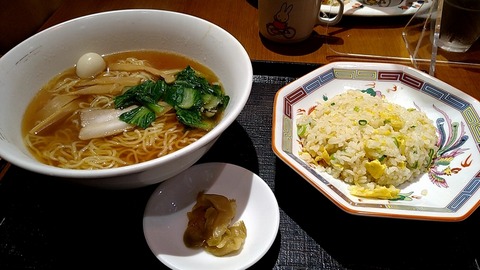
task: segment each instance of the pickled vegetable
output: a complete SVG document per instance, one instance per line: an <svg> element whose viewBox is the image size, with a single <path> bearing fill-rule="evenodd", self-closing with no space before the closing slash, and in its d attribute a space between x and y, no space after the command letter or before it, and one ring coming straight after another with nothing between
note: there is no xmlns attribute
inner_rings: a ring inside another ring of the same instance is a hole
<svg viewBox="0 0 480 270"><path fill-rule="evenodd" d="M203 247L207 251L217 256L223 256L241 249L247 235L246 227L243 221L238 221L231 225L232 220L236 212L236 201L221 195L215 194L205 194L201 191L197 197L197 201L191 211L187 213L189 221L184 236L184 242L187 247L192 248L196 248Z"/></svg>
<svg viewBox="0 0 480 270"><path fill-rule="evenodd" d="M239 221L235 222L232 226L228 227L224 234L222 235L221 240L217 245L213 246L207 244L204 248L209 252L217 256L223 256L238 250L242 247L246 237L246 227L243 221Z"/></svg>

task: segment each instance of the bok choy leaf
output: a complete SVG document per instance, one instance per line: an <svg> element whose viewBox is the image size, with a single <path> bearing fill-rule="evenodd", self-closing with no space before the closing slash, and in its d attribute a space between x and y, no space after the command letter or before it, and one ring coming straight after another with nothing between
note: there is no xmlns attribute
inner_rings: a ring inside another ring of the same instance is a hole
<svg viewBox="0 0 480 270"><path fill-rule="evenodd" d="M199 75L189 65L186 68L178 73L173 83L168 83L163 80L153 81L149 80L131 88L121 95L114 97L115 108L122 109L134 105L140 106L123 114L118 118L127 123L146 129L160 114L164 113L165 107L158 103L164 101L176 110L178 120L187 126L209 130L214 127L212 117L223 110L227 105L229 101L229 97L223 93L220 85L215 84L211 84L203 77Z"/></svg>

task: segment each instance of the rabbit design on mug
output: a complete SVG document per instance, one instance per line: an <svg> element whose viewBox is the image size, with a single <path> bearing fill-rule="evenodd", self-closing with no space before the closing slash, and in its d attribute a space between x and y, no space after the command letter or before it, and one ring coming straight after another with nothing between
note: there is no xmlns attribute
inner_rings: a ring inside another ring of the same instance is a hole
<svg viewBox="0 0 480 270"><path fill-rule="evenodd" d="M286 38L289 39L293 38L297 31L293 28L288 26L289 15L293 8L293 4L287 5L287 2L284 2L278 11L273 17L274 21L266 24L268 33L273 36L277 35L281 35Z"/></svg>

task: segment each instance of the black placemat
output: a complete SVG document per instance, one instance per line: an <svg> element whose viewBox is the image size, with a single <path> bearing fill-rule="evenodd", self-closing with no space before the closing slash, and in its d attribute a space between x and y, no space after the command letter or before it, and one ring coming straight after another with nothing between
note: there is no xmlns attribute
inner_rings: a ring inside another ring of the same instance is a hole
<svg viewBox="0 0 480 270"><path fill-rule="evenodd" d="M326 198L274 155L271 146L271 126L274 97L277 90L299 77L315 69L319 65L267 62L253 62L255 76L252 93L243 111L234 123L228 128L211 149L199 162L227 162L244 167L256 173L265 180L274 192L279 204L281 217L278 235L271 249L252 269L326 269L330 270L351 269L459 269L478 270L480 261L480 235L477 230L480 226L480 213L474 212L466 221L451 223L393 219L357 216L345 213ZM100 190L57 181L48 177L35 174L12 166L0 183L0 270L21 269L167 269L151 252L144 238L142 223L144 207L157 185L131 190Z"/></svg>

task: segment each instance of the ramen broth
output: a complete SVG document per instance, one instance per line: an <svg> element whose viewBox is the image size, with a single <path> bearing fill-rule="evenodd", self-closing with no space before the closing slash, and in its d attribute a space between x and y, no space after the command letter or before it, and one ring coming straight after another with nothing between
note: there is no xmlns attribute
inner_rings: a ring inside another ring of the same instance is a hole
<svg viewBox="0 0 480 270"><path fill-rule="evenodd" d="M57 94L55 89L63 88L70 89L61 91L74 91L78 89L77 85L81 85L92 79L80 79L75 72L75 66L58 75L46 84L37 94L30 103L23 118L22 127L22 134L27 147L34 157L43 163L54 166L75 169L99 169L119 167L147 161L173 152L194 142L206 134L205 130L189 128L178 122L174 109L170 111L161 117L157 118L150 127L143 129L137 127L112 136L87 140L79 140L78 134L81 127L78 110L62 120L35 134L30 132L45 116L41 109ZM144 71L114 71L108 70L109 64L128 61L144 61L147 65L160 70L181 70L189 66L199 73L211 83L219 83L217 76L207 67L191 59L174 53L155 51L129 51L103 56L107 64L107 70L96 76L95 78L108 76L119 77L134 77L140 80L157 80L161 78ZM97 107L102 108L113 108L113 93L104 95L83 95L77 98L81 108ZM217 114L217 123L222 114Z"/></svg>

